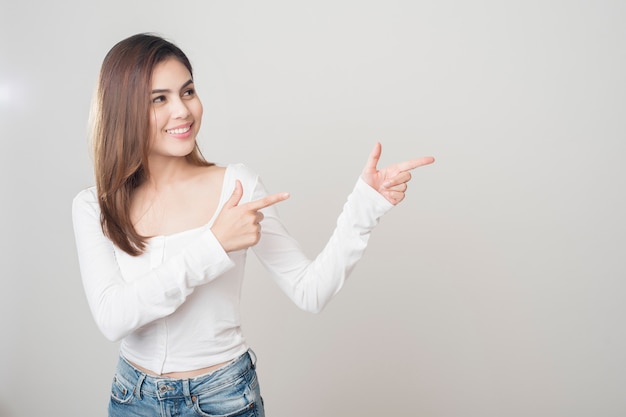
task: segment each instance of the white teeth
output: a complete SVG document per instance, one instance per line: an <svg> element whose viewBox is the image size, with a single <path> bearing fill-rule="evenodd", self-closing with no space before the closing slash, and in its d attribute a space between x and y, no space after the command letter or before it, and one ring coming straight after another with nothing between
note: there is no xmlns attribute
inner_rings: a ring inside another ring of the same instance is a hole
<svg viewBox="0 0 626 417"><path fill-rule="evenodd" d="M176 129L166 130L169 134L182 134L187 132L190 130L190 126L185 128L180 128Z"/></svg>

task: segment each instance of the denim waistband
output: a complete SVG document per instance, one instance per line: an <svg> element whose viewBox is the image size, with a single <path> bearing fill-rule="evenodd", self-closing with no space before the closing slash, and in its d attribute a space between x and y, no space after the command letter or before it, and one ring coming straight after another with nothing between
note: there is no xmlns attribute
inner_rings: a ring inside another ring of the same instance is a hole
<svg viewBox="0 0 626 417"><path fill-rule="evenodd" d="M144 395L167 399L182 398L189 399L194 395L215 390L240 378L250 370L255 368L256 357L253 351L249 350L229 363L210 373L187 379L179 379L150 375L141 371L128 362L124 357L120 356L116 372L115 378L121 379L121 384L133 389L135 396L140 398Z"/></svg>

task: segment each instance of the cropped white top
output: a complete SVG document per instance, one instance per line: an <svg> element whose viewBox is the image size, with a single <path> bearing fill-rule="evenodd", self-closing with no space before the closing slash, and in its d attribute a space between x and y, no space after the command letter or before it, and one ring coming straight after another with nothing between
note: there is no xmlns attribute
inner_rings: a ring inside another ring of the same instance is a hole
<svg viewBox="0 0 626 417"><path fill-rule="evenodd" d="M235 186L236 178L242 182L244 193L241 204L268 195L258 176L242 164L227 165L219 204L214 217L204 226L170 235L153 237L148 240L145 252L139 256L131 256L119 249L103 234L100 222L100 211L95 187L81 191L73 200L73 222L82 279L89 306L98 326L107 339L115 341L122 339L121 354L127 359L158 374L196 370L234 359L248 349L240 325L239 304L247 250L226 253L213 234L210 227ZM319 312L341 288L346 278L365 250L371 232L381 216L394 206L360 178L343 208L329 242L314 260L309 260L286 230L273 207L263 208L262 233L259 243L251 248L279 286L296 305L307 311Z"/></svg>

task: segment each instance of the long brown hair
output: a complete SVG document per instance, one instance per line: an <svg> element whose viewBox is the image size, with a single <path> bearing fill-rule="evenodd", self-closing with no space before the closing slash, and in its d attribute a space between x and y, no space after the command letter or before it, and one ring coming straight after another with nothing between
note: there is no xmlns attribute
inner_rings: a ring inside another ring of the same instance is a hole
<svg viewBox="0 0 626 417"><path fill-rule="evenodd" d="M192 67L186 55L175 45L161 37L150 34L137 34L119 42L105 56L100 72L91 115L91 126L94 151L94 166L97 192L101 213L101 227L106 236L122 250L133 256L140 255L145 248L147 237L137 233L130 219L130 204L133 191L148 178L148 157L150 133L149 119L151 107L150 94L152 72L156 65L170 58L177 59L188 69L193 78ZM191 163L198 166L214 165L205 160L196 144L195 149L185 158Z"/></svg>

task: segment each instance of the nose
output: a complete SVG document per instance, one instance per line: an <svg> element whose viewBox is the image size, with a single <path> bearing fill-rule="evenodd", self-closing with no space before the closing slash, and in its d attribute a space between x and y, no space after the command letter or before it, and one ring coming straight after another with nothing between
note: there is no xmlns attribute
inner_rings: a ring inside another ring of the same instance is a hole
<svg viewBox="0 0 626 417"><path fill-rule="evenodd" d="M175 119L184 119L188 117L190 113L190 112L186 104L183 100L179 99L172 102L172 117Z"/></svg>

